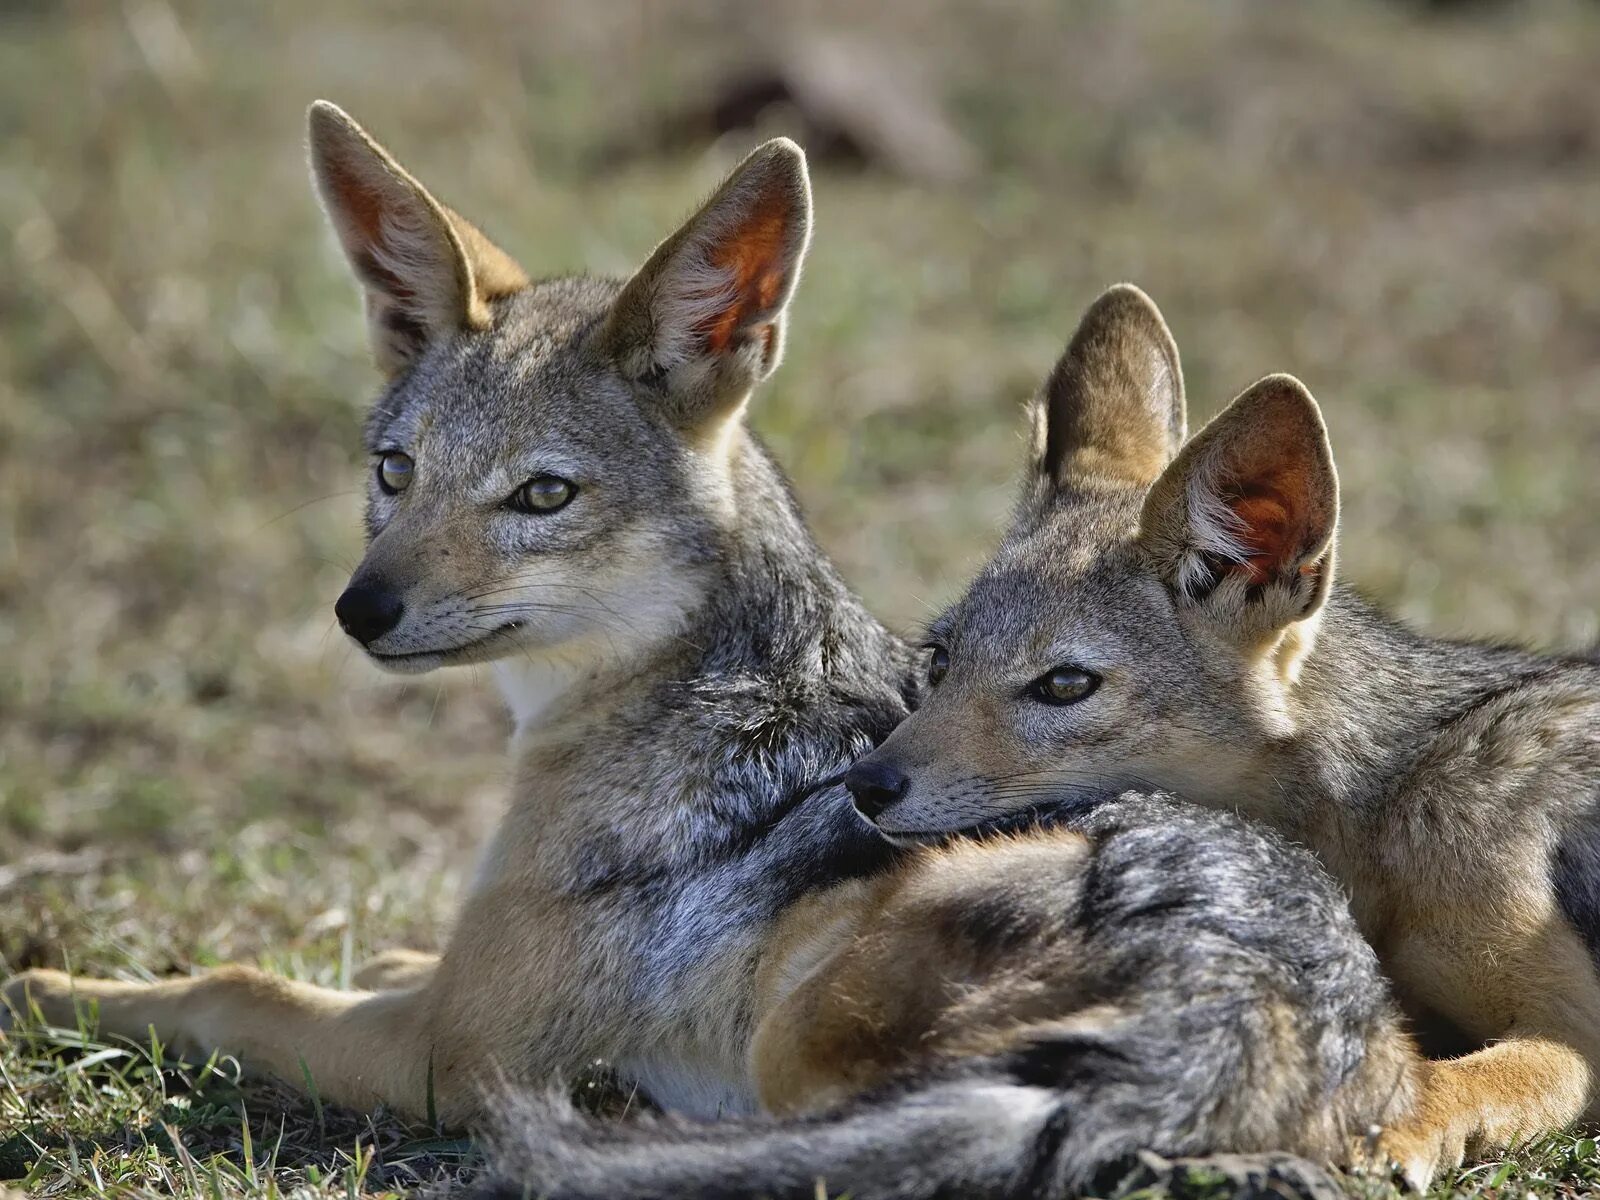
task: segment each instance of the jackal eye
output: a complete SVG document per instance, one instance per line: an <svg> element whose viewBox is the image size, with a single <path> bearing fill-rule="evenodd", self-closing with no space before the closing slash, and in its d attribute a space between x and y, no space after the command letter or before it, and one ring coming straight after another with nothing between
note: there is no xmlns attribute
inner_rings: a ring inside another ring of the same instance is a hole
<svg viewBox="0 0 1600 1200"><path fill-rule="evenodd" d="M543 515L555 512L566 506L576 495L577 487L569 481L553 475L541 475L522 485L511 497L510 504L513 509L526 514Z"/></svg>
<svg viewBox="0 0 1600 1200"><path fill-rule="evenodd" d="M377 478L380 489L385 495L395 495L404 490L410 485L413 475L414 462L409 455L395 451L383 453L377 467Z"/></svg>
<svg viewBox="0 0 1600 1200"><path fill-rule="evenodd" d="M1035 680L1028 688L1028 696L1041 702L1054 705L1067 705L1086 699L1098 688L1100 681L1099 677L1087 671L1071 666L1062 666L1053 669Z"/></svg>
<svg viewBox="0 0 1600 1200"><path fill-rule="evenodd" d="M927 678L930 686L937 686L948 672L950 660L948 651L942 646L927 646L929 653L927 668Z"/></svg>

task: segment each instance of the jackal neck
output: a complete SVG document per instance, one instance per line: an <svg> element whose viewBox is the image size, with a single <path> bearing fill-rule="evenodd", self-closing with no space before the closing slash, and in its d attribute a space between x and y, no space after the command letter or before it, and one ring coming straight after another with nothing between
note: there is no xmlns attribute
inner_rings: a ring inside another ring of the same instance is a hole
<svg viewBox="0 0 1600 1200"><path fill-rule="evenodd" d="M1291 753L1301 759L1293 778L1316 781L1327 797L1362 808L1378 805L1396 790L1421 756L1453 719L1485 699L1549 670L1550 662L1522 649L1421 636L1352 592L1336 585L1329 599L1321 628L1296 685L1297 726Z"/></svg>
<svg viewBox="0 0 1600 1200"><path fill-rule="evenodd" d="M706 548L708 585L702 609L690 616L687 640L699 648L680 665L694 675L746 672L827 683L847 695L883 690L885 665L902 674L910 671L910 656L904 645L867 612L808 530L789 482L754 435L742 430L727 459L733 514L711 534Z"/></svg>
<svg viewBox="0 0 1600 1200"><path fill-rule="evenodd" d="M739 676L777 681L786 686L824 686L843 696L887 693L903 704L910 686L910 652L868 613L809 533L789 483L756 438L741 428L727 451L724 490L733 500L687 536L695 547L685 564L645 580L623 598L628 618L625 628L604 631L592 644L565 646L546 656L522 655L495 663L495 674L521 739L535 735L549 722L576 717L587 703L609 707L617 691Z"/></svg>
<svg viewBox="0 0 1600 1200"><path fill-rule="evenodd" d="M739 520L700 528L691 567L702 599L684 610L678 631L573 681L516 742L512 808L481 878L499 878L515 861L529 865L540 886L576 898L636 891L662 905L661 896L714 876L717 889L752 889L737 902L765 908L814 887L875 870L891 851L853 810L841 786L817 787L875 746L906 716L914 692L912 652L865 611L809 536L783 478L752 438L734 463Z"/></svg>

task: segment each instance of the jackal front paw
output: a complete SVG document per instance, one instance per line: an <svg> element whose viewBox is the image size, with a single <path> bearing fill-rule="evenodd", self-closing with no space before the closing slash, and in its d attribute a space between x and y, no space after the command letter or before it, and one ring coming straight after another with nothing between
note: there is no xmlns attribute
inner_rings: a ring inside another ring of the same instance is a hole
<svg viewBox="0 0 1600 1200"><path fill-rule="evenodd" d="M1351 1154L1351 1168L1364 1172L1388 1175L1398 1173L1409 1189L1425 1193L1439 1173L1460 1167L1465 1160L1468 1138L1454 1123L1430 1123L1414 1121L1383 1130L1374 1136L1362 1139Z"/></svg>
<svg viewBox="0 0 1600 1200"><path fill-rule="evenodd" d="M45 1024L72 1029L78 1026L78 1008L76 1004L72 977L62 971L42 968L25 971L0 984L0 1029L11 1029L24 1022L32 1020L35 1009Z"/></svg>

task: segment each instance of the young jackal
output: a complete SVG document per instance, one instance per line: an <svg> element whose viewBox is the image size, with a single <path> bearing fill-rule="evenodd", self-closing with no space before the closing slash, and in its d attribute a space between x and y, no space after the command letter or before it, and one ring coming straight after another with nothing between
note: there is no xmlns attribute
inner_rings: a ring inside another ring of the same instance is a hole
<svg viewBox="0 0 1600 1200"><path fill-rule="evenodd" d="M1296 379L1274 375L1252 386L1188 443L1178 355L1159 313L1139 291L1121 286L1094 305L1043 392L1023 501L1004 544L961 601L931 626L927 702L851 774L856 802L886 834L903 842L1011 819L1075 793L1087 799L1123 787L1158 788L1257 818L1313 850L1349 893L1354 915L1419 1026L1444 1026L1473 1053L1429 1065L1415 1115L1389 1128L1380 1147L1418 1185L1471 1149L1492 1150L1596 1112L1600 1063L1600 663L1417 636L1334 583L1337 478L1317 404Z"/></svg>
<svg viewBox="0 0 1600 1200"><path fill-rule="evenodd" d="M516 718L514 795L443 956L390 954L358 975L359 992L317 988L240 966L149 986L30 971L5 986L9 1006L71 1027L76 1003L96 1007L104 1031L200 1054L219 1048L293 1083L311 1075L324 1098L465 1123L478 1116L486 1082L568 1076L603 1056L663 1106L710 1115L753 1107L746 1058L756 1015L757 960L777 918L813 892L874 870L894 853L852 810L842 788L813 789L888 734L914 693L913 654L864 613L807 534L784 479L742 423L747 396L778 364L784 314L810 233L810 197L803 155L784 140L761 146L628 282L573 277L535 283L484 235L441 204L340 110L322 103L311 109L311 156L323 203L365 293L374 352L388 382L367 423L369 549L336 608L340 623L377 663L400 672L491 660Z"/></svg>

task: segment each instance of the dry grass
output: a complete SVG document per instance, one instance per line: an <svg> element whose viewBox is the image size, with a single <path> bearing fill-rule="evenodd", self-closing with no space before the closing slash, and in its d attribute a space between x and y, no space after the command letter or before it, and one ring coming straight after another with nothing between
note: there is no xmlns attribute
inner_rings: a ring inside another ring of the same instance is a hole
<svg viewBox="0 0 1600 1200"><path fill-rule="evenodd" d="M1193 401L1203 416L1266 371L1292 369L1325 402L1347 492L1343 569L1424 626L1575 646L1596 640L1600 434L1600 8L1531 2L1454 19L1380 3L1054 4L614 4L497 0L451 6L323 0L231 5L150 1L32 3L0 9L0 720L0 971L40 963L137 976L239 958L328 983L373 947L436 944L466 862L498 803L504 719L473 675L400 684L372 674L333 630L329 605L358 554L356 427L371 387L356 304L304 184L303 105L328 95L369 123L432 185L541 272L626 270L750 140L601 164L595 148L642 133L715 73L802 28L848 25L919 59L985 164L972 184L933 190L865 171L821 170L818 233L783 373L759 400L754 419L792 470L823 541L882 614L908 628L958 585L997 530L1020 451L1018 409L1090 298L1110 280L1134 278L1161 301L1183 347ZM464 1151L428 1132L313 1111L288 1096L154 1064L143 1051L76 1048L73 1033L0 1045L0 1172L44 1194L370 1192L454 1173ZM1571 1138L1463 1179L1468 1190L1576 1190L1597 1171L1593 1143Z"/></svg>

